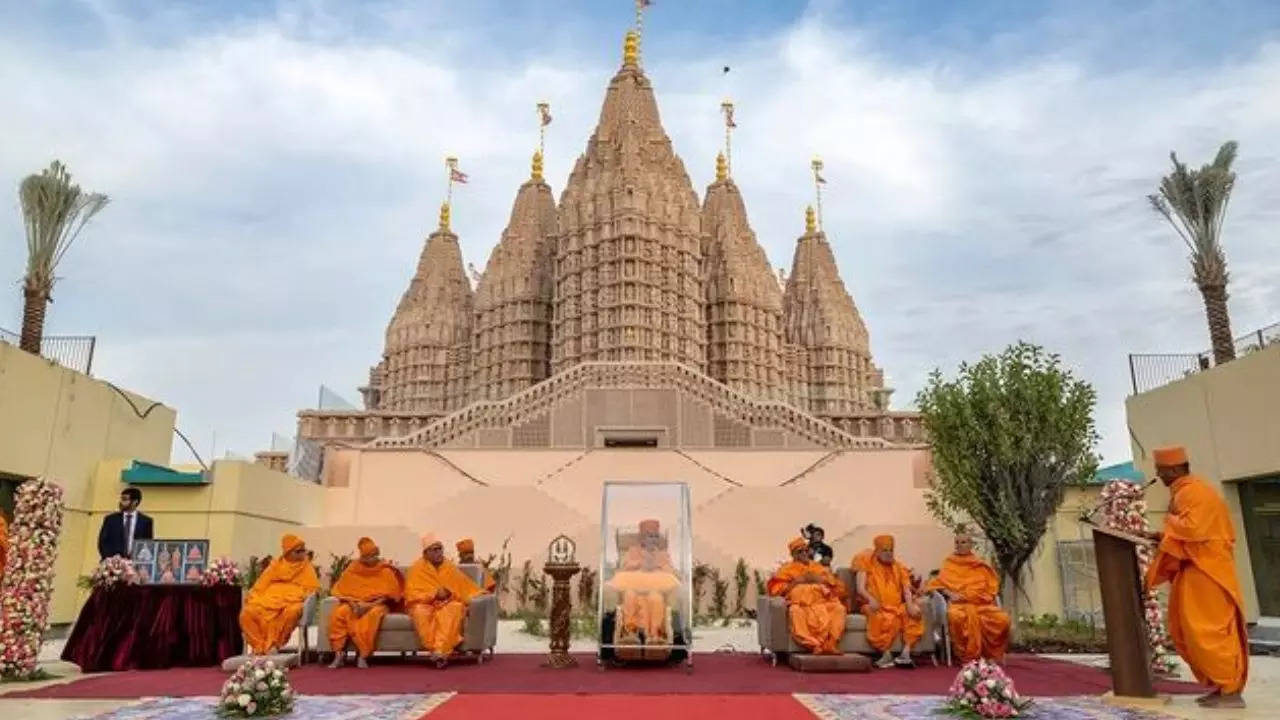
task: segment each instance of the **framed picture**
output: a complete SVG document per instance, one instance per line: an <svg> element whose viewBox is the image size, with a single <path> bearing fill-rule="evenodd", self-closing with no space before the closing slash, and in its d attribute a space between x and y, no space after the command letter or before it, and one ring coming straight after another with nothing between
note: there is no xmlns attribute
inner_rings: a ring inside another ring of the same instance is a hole
<svg viewBox="0 0 1280 720"><path fill-rule="evenodd" d="M140 582L147 584L194 584L200 582L208 562L209 544L208 539L153 539L136 541L134 545L132 563L140 578Z"/></svg>

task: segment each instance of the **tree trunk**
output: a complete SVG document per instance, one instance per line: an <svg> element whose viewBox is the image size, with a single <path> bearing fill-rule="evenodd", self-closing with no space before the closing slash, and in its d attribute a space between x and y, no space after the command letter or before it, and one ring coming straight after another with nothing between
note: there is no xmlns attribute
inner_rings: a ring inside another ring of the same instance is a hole
<svg viewBox="0 0 1280 720"><path fill-rule="evenodd" d="M20 349L39 356L41 351L46 310L49 295L47 291L24 286L24 301L23 316L20 339Z"/></svg>
<svg viewBox="0 0 1280 720"><path fill-rule="evenodd" d="M1234 341L1228 311L1226 285L1201 285L1200 288L1203 298L1212 346L1215 365L1220 365L1236 359Z"/></svg>

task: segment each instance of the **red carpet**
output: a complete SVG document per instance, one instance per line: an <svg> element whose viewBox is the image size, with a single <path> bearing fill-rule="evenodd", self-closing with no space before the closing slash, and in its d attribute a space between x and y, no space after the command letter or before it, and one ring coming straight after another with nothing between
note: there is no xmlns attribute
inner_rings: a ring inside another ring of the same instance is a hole
<svg viewBox="0 0 1280 720"><path fill-rule="evenodd" d="M429 714L426 720L473 720L477 718L494 718L519 717L523 720L563 720L567 718L607 718L611 720L651 720L658 718L698 717L703 718L733 718L737 720L813 720L813 715L798 702L788 696L704 695L691 696L635 695L514 695L487 694L456 696Z"/></svg>
<svg viewBox="0 0 1280 720"><path fill-rule="evenodd" d="M459 664L440 672L422 663L386 658L365 672L354 668L333 671L315 664L291 671L291 680L298 693L315 695L424 693L450 691L468 694L575 694L612 695L711 694L715 695L813 693L944 695L958 669L923 665L913 670L890 669L861 674L831 674L797 673L783 666L771 667L756 654L696 655L692 674L680 667L597 670L593 656L579 656L580 668L556 671L541 667L542 655L501 655L483 665ZM215 696L228 675L215 668L183 668L159 671L134 671L91 676L67 684L5 695L9 697L54 698L130 698L140 696ZM1005 666L1022 694L1034 696L1064 696L1100 694L1111 688L1109 675L1100 670L1029 655L1010 655ZM1163 693L1190 693L1200 691L1196 684L1181 682L1161 682L1157 687Z"/></svg>

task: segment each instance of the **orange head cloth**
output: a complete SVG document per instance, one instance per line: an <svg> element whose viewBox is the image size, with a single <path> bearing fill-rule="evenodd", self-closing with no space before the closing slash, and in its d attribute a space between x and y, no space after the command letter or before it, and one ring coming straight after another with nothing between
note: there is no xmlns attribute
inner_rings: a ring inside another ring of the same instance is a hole
<svg viewBox="0 0 1280 720"><path fill-rule="evenodd" d="M281 539L281 547L283 553L287 553L295 549L304 545L304 541L298 536L291 534L284 534Z"/></svg>
<svg viewBox="0 0 1280 720"><path fill-rule="evenodd" d="M1155 449L1153 453L1154 462L1156 466L1173 467L1189 463L1188 456L1185 448L1178 446Z"/></svg>
<svg viewBox="0 0 1280 720"><path fill-rule="evenodd" d="M379 552L379 548L371 538L363 537L358 540L357 547L361 557L378 554Z"/></svg>
<svg viewBox="0 0 1280 720"><path fill-rule="evenodd" d="M442 545L442 542L434 532L426 532L421 537L421 541L423 549L428 549L434 545Z"/></svg>
<svg viewBox="0 0 1280 720"><path fill-rule="evenodd" d="M456 548L459 553L467 553L474 552L474 543L472 539L468 538L464 538L456 543Z"/></svg>
<svg viewBox="0 0 1280 720"><path fill-rule="evenodd" d="M660 524L658 520L654 519L650 519L639 522L639 530L641 533L654 534L658 533L660 528Z"/></svg>
<svg viewBox="0 0 1280 720"><path fill-rule="evenodd" d="M891 535L878 535L873 540L873 548L877 551L894 550L894 537Z"/></svg>
<svg viewBox="0 0 1280 720"><path fill-rule="evenodd" d="M793 553L800 549L807 548L809 544L808 541L801 537L797 537L788 543L788 550Z"/></svg>

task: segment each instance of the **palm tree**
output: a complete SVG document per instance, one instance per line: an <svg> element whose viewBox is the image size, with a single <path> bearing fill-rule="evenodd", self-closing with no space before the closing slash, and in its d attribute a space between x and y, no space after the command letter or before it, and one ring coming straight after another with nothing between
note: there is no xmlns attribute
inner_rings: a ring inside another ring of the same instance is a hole
<svg viewBox="0 0 1280 720"><path fill-rule="evenodd" d="M1189 249L1193 280L1202 294L1211 340L1215 364L1223 364L1236 358L1227 304L1227 284L1229 279L1224 252L1221 243L1221 229L1236 176L1231 167L1236 157L1238 145L1235 141L1228 141L1221 146L1213 163L1191 171L1171 152L1173 171L1161 180L1158 194L1148 195L1152 207L1170 223Z"/></svg>
<svg viewBox="0 0 1280 720"><path fill-rule="evenodd" d="M20 343L21 349L39 355L41 348L46 308L51 299L55 268L88 221L107 205L107 195L83 192L79 186L72 183L70 174L62 163L55 160L47 170L27 176L20 185L19 196L25 224L28 254L27 269L23 284L24 304Z"/></svg>

